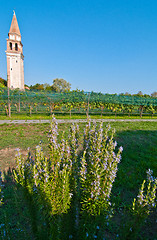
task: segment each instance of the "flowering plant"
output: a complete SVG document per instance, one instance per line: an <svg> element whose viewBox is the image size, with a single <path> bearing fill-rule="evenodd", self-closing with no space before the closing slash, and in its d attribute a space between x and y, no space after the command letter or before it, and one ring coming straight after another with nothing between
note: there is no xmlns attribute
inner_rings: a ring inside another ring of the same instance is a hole
<svg viewBox="0 0 157 240"><path fill-rule="evenodd" d="M147 179L143 181L142 185L139 191L139 193L137 197L137 199L134 199L132 208L133 212L135 215L139 215L141 217L145 217L150 214L151 210L156 207L156 200L157 182L157 178L154 178L153 175L153 171L149 169L146 173L147 173Z"/></svg>
<svg viewBox="0 0 157 240"><path fill-rule="evenodd" d="M61 239L61 230L64 224L63 221L65 213L70 213L73 220L71 224L73 229L75 228L75 235L80 229L83 233L82 238L85 239L91 236L97 236L97 233L100 229L100 225L96 219L101 219L96 217L102 215L106 220L111 214L111 204L110 197L113 183L115 179L123 148L121 147L117 150L117 143L114 139L114 130L110 131L110 125L104 131L102 123L98 126L94 123L93 125L89 119L88 120L84 132L83 143L80 147L79 134L79 129L78 125L72 124L69 131L68 139L66 140L63 132L61 140L60 142L58 138L58 126L54 117L48 134L49 144L49 156L45 158L41 144L37 146L34 159L29 152L25 162L22 158L19 149L18 150L16 156L17 167L14 172L15 180L26 189L28 194L32 197L33 204L36 205L45 216L45 221L49 227L50 235L56 239ZM90 216L94 216L95 226L92 231L86 234L87 224L87 217L89 221Z"/></svg>
<svg viewBox="0 0 157 240"><path fill-rule="evenodd" d="M123 237L125 239L138 239L139 235L139 232L142 226L147 219L148 216L156 206L156 200L157 182L157 178L153 177L153 171L149 169L146 173L147 173L147 178L143 182L140 189L139 188L139 192L136 199L135 197L134 200L132 204L131 210L128 214L130 218L130 219L126 224L125 222L124 227L121 232L121 237Z"/></svg>
<svg viewBox="0 0 157 240"><path fill-rule="evenodd" d="M109 137L110 126L108 125L104 132L102 122L97 130L97 127L95 123L92 128L89 120L86 126L84 133L84 146L83 157L82 157L80 173L82 194L82 209L93 215L99 215L110 208L111 204L110 200L110 196L113 183L115 179L117 171L117 166L120 161L123 149L124 148L120 147L117 153L115 150L117 145L117 142L113 140L113 135L114 137L115 130L111 131L111 136Z"/></svg>

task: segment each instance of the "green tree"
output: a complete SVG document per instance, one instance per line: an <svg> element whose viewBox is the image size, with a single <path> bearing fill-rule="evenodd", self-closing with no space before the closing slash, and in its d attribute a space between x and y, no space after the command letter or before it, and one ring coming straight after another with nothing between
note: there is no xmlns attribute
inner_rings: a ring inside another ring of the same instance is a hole
<svg viewBox="0 0 157 240"><path fill-rule="evenodd" d="M142 91L140 91L135 95L139 96L143 96L143 95Z"/></svg>
<svg viewBox="0 0 157 240"><path fill-rule="evenodd" d="M43 83L44 90L51 91L51 86L49 84L45 83L44 85Z"/></svg>
<svg viewBox="0 0 157 240"><path fill-rule="evenodd" d="M7 81L0 77L0 80L1 86L7 87Z"/></svg>
<svg viewBox="0 0 157 240"><path fill-rule="evenodd" d="M4 86L0 81L0 89L3 89L4 87Z"/></svg>
<svg viewBox="0 0 157 240"><path fill-rule="evenodd" d="M126 91L124 95L127 96L131 96L131 94L127 92Z"/></svg>
<svg viewBox="0 0 157 240"><path fill-rule="evenodd" d="M151 97L153 97L157 98L157 92L153 92L151 95Z"/></svg>
<svg viewBox="0 0 157 240"><path fill-rule="evenodd" d="M69 92L71 88L71 84L65 80L63 79L59 79L57 78L53 80L53 85L50 87L52 87L52 91L53 90L56 92Z"/></svg>
<svg viewBox="0 0 157 240"><path fill-rule="evenodd" d="M43 90L44 90L44 86L45 85L41 84L38 83L32 86L31 84L30 89Z"/></svg>

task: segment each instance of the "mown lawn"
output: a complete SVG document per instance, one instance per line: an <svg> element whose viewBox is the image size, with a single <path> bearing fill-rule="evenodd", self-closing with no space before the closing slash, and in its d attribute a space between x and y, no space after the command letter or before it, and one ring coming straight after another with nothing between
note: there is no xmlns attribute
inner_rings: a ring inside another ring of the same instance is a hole
<svg viewBox="0 0 157 240"><path fill-rule="evenodd" d="M122 159L118 171L116 180L113 186L112 197L111 195L112 200L115 204L115 215L107 228L106 239L116 239L120 227L126 219L123 219L123 211L128 208L133 200L137 195L139 189L143 181L146 177L146 172L149 168L153 170L155 176L157 177L157 122L115 122L110 123L111 127L116 129L115 139L117 140L119 146L123 145L123 149ZM32 232L31 212L24 198L23 193L12 180L11 170L15 165L14 157L15 155L15 148L20 148L23 155L27 155L27 149L29 146L32 150L32 154L34 154L35 148L41 141L45 153L48 149L47 145L48 143L47 134L49 130L49 124L39 124L7 125L5 124L0 126L0 167L2 171L5 171L4 178L4 187L3 191L4 199L4 203L1 208L0 215L0 239L34 239L33 230ZM156 226L157 212L154 211L145 224L140 232L139 239L151 239L155 240L157 235ZM68 137L68 130L71 124L59 124L60 138L63 131L65 131L65 136ZM83 129L86 123L79 123L81 139L83 136ZM104 123L104 127L108 124ZM10 167L10 171L8 172L9 167Z"/></svg>
<svg viewBox="0 0 157 240"><path fill-rule="evenodd" d="M6 116L2 115L0 115L0 120L28 120L33 119L31 120L38 119L49 119L53 118L49 115L44 114L30 114L32 115L26 114L21 114L15 113L17 114L11 114L11 117ZM101 114L93 114L89 116L93 119L101 119L99 118L106 119L141 119L139 115L135 114L128 116L128 114L118 114L117 113L116 118L114 113L110 114L105 114L101 116ZM86 114L73 114L72 113L71 118L69 114L57 114L55 113L56 120L57 119L85 119L87 118ZM149 114L143 114L142 119L157 119L157 115L156 113L153 117Z"/></svg>

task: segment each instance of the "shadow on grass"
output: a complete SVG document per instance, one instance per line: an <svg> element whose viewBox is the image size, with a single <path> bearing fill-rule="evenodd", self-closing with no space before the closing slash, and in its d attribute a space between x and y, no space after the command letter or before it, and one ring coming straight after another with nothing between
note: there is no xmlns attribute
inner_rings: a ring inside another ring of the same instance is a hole
<svg viewBox="0 0 157 240"><path fill-rule="evenodd" d="M1 207L0 208L0 239L7 239L5 240L12 239L10 240L19 239L35 239L31 228L30 214L28 208L27 209L27 204L23 194L23 190L16 184L13 178L13 174L11 169L7 169L9 170L7 172L3 172L3 186L2 190L3 198L3 203Z"/></svg>
<svg viewBox="0 0 157 240"><path fill-rule="evenodd" d="M118 132L116 138L119 146L123 146L122 159L118 167L117 177L114 184L113 189L113 193L121 193L121 198L124 202L128 202L133 201L133 199L136 195L143 181L146 177L146 171L149 169L153 170L153 175L157 178L157 131L151 131L135 130L133 131L129 130L127 131Z"/></svg>
<svg viewBox="0 0 157 240"><path fill-rule="evenodd" d="M117 228L122 229L124 224L127 223L129 227L129 222L131 218L129 215L128 210L132 205L133 200L136 198L142 183L145 178L146 180L146 171L149 169L153 170L153 176L157 178L157 131L137 130L128 130L126 131L121 131L117 133L116 137L118 144L123 146L122 159L118 167L117 177L113 186L111 199L115 203L116 207L115 217L113 219L113 223L115 220L115 225L120 226ZM156 208L148 218L142 227L138 239L156 239L157 233L156 225L157 213Z"/></svg>
<svg viewBox="0 0 157 240"><path fill-rule="evenodd" d="M48 202L44 201L43 204L39 204L36 200L35 194L29 194L27 190L20 185L15 182L12 169L8 169L8 171L3 173L3 203L0 209L0 239L5 240L11 239L12 240L35 239L39 240L58 239L69 239L69 236L77 236L74 228L75 220L71 211L65 214L52 216L47 214L46 208L49 209L50 207Z"/></svg>

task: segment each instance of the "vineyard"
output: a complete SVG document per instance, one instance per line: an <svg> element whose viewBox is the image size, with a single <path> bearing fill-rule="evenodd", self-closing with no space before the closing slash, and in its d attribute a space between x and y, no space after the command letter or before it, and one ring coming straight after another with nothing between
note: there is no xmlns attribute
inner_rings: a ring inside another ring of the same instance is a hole
<svg viewBox="0 0 157 240"><path fill-rule="evenodd" d="M89 93L81 91L75 91L64 93L57 93L46 91L26 91L24 92L16 90L10 90L9 93L6 89L0 92L0 115L2 116L14 114L21 114L26 115L37 114L52 115L53 113L58 114L69 114L70 118L72 114L89 115L113 115L116 117L117 115L138 116L142 117L144 115L153 116L157 114L157 98L134 96L128 95L106 94L91 92Z"/></svg>

